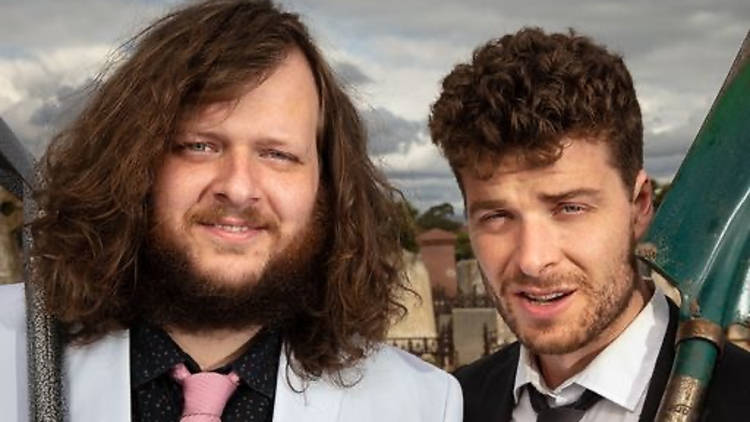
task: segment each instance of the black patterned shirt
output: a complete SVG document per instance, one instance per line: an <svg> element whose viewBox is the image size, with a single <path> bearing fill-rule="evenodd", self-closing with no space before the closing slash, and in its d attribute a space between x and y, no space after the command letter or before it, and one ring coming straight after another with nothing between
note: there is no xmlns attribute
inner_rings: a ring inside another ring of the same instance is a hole
<svg viewBox="0 0 750 422"><path fill-rule="evenodd" d="M164 331L158 328L144 324L140 324L131 329L130 357L131 369L131 399L132 421L143 422L157 422L179 421L182 409L182 387L170 376L170 369L182 361L192 373L199 372L199 367L191 357L182 351ZM226 374L233 370L240 378L240 384L227 403L222 416L222 422L246 421L257 422L272 422L277 372L281 347L281 335L275 331L262 330L252 339L247 351L232 363L214 371Z"/></svg>

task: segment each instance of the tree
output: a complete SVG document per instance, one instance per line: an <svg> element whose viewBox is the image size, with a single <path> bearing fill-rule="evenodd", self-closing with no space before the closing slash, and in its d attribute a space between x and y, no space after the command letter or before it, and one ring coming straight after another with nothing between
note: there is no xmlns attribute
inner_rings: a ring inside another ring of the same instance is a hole
<svg viewBox="0 0 750 422"><path fill-rule="evenodd" d="M447 231L456 232L461 226L460 222L455 221L455 216L453 206L448 202L431 207L416 219L416 223L419 228L424 231L435 228L439 228Z"/></svg>
<svg viewBox="0 0 750 422"><path fill-rule="evenodd" d="M457 233L455 256L456 261L474 258L473 250L471 246L470 239L467 232L464 230L462 230Z"/></svg>
<svg viewBox="0 0 750 422"><path fill-rule="evenodd" d="M415 221L419 211L405 198L399 203L400 211L399 232L400 241L402 248L414 253L418 252L419 248L416 239L417 226Z"/></svg>

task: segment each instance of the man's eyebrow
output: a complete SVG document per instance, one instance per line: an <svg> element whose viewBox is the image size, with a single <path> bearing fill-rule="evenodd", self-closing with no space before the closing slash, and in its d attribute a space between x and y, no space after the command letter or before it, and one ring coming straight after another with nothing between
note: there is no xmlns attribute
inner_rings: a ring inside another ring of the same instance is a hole
<svg viewBox="0 0 750 422"><path fill-rule="evenodd" d="M600 190L591 188L581 188L557 193L545 193L539 194L539 197L543 202L554 203L584 196L596 199L601 196ZM468 204L468 216L470 217L474 214L483 210L502 208L507 207L507 201L500 199L475 200Z"/></svg>
<svg viewBox="0 0 750 422"><path fill-rule="evenodd" d="M506 206L506 201L499 199L489 199L485 200L479 200L470 202L468 206L468 216L470 217L474 214L480 211L490 209L498 208L502 208Z"/></svg>
<svg viewBox="0 0 750 422"><path fill-rule="evenodd" d="M579 197L590 197L596 199L600 196L601 192L597 189L589 188L581 188L557 193L544 193L539 195L539 198L546 202L551 203L555 203Z"/></svg>
<svg viewBox="0 0 750 422"><path fill-rule="evenodd" d="M198 138L205 139L217 142L222 143L227 141L227 137L218 131L208 130L193 130L189 128L183 128L182 130L178 130L176 140L186 137L194 136Z"/></svg>

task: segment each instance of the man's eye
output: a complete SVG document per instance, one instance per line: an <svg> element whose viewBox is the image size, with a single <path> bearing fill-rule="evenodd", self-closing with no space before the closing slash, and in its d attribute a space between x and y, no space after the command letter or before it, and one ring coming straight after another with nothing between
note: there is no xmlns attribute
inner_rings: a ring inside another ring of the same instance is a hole
<svg viewBox="0 0 750 422"><path fill-rule="evenodd" d="M502 211L497 211L495 212L490 212L480 216L480 222L487 223L492 222L496 222L501 221L509 217L509 213Z"/></svg>
<svg viewBox="0 0 750 422"><path fill-rule="evenodd" d="M209 143L205 142L182 142L177 145L177 150L190 153L201 153L212 152L216 150L214 146Z"/></svg>
<svg viewBox="0 0 750 422"><path fill-rule="evenodd" d="M561 204L558 208L558 213L565 214L578 214L583 212L587 209L582 205L578 204Z"/></svg>
<svg viewBox="0 0 750 422"><path fill-rule="evenodd" d="M195 143L189 143L185 145L185 149L192 151L199 152L206 152L212 150L211 146L207 143L197 142L193 142Z"/></svg>
<svg viewBox="0 0 750 422"><path fill-rule="evenodd" d="M298 161L296 157L292 154L278 150L272 149L263 151L262 155L267 158L275 160L294 162Z"/></svg>

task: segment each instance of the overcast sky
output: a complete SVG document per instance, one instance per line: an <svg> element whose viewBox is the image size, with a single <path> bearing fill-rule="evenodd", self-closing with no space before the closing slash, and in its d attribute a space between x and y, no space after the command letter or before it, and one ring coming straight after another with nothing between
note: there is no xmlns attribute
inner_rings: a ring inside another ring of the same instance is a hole
<svg viewBox="0 0 750 422"><path fill-rule="evenodd" d="M477 45L525 26L540 26L549 31L563 31L571 27L622 54L633 76L644 116L646 168L654 178L671 179L709 108L750 25L750 1L693 0L565 1L465 0L461 1L397 0L283 0L284 6L301 14L341 78L346 79L371 131L371 155L399 188L421 209L448 201L461 210L460 195L446 163L431 143L425 127L430 104L437 98L440 79L458 63L467 60ZM0 115L38 157L52 133L81 100L79 89L98 73L114 49L150 21L180 2L167 0L0 0Z"/></svg>

